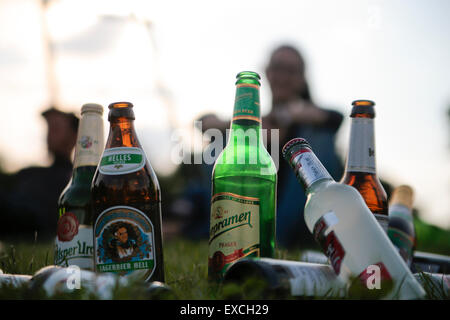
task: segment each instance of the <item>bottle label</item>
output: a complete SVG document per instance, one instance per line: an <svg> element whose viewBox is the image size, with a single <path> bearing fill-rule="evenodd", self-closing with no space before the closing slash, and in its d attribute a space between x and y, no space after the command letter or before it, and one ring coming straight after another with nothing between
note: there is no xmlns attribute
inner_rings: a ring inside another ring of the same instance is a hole
<svg viewBox="0 0 450 320"><path fill-rule="evenodd" d="M400 255L409 267L412 261L413 251L414 242L412 237L406 233L396 228L389 227L388 232L388 236L391 241L397 249Z"/></svg>
<svg viewBox="0 0 450 320"><path fill-rule="evenodd" d="M66 267L72 265L76 265L82 269L93 270L93 247L92 240L93 238L92 227L87 225L82 225L78 226L78 222L76 222L76 228L73 219L74 215L67 211L58 221L57 236L55 240L55 250L54 263L59 266ZM76 229L76 233L72 232Z"/></svg>
<svg viewBox="0 0 450 320"><path fill-rule="evenodd" d="M315 182L322 179L327 178L331 178L327 171L320 162L314 154L309 148L302 148L292 155L290 162L295 165L294 169L299 179L304 185L305 189L311 186Z"/></svg>
<svg viewBox="0 0 450 320"><path fill-rule="evenodd" d="M406 207L400 204L394 204L389 207L389 220L395 223L388 226L387 233L389 238L399 252L400 255L404 260L409 267L412 261L413 253L414 241L414 237L406 232L392 226L399 223L407 225L413 225L413 219L410 210Z"/></svg>
<svg viewBox="0 0 450 320"><path fill-rule="evenodd" d="M260 231L259 224L260 200L257 198L243 196L231 193L217 193L212 198L211 214L210 221L209 254L208 265L211 272L222 276L231 263L245 256L253 256L258 257L260 254Z"/></svg>
<svg viewBox="0 0 450 320"><path fill-rule="evenodd" d="M100 214L97 219L94 226L94 247L96 272L114 272L124 276L133 273L142 274L142 278L149 280L153 273L156 267L154 239L154 228L152 223L148 217L141 211L135 208L124 206L116 206L107 209Z"/></svg>
<svg viewBox="0 0 450 320"><path fill-rule="evenodd" d="M347 162L347 166L346 170L349 172L357 172L376 173L375 152L374 127L374 120L367 118L352 118L351 122L350 145Z"/></svg>
<svg viewBox="0 0 450 320"><path fill-rule="evenodd" d="M379 262L372 265L365 269L359 274L359 278L364 288L368 288L369 282L371 277L375 276L379 276L378 282L380 282L380 287L377 289L381 289L385 292L389 291L392 287L393 281L391 275L386 267L383 262ZM379 275L373 271L376 266L379 271Z"/></svg>
<svg viewBox="0 0 450 320"><path fill-rule="evenodd" d="M145 166L146 162L146 158L144 153L142 149L133 147L118 147L116 148L105 149L100 162L99 169L100 173L107 175L118 175L132 173L141 170Z"/></svg>
<svg viewBox="0 0 450 320"><path fill-rule="evenodd" d="M259 86L252 84L239 84L235 87L237 88L236 93L234 110L233 115L233 121L243 119L251 120L261 122L259 96Z"/></svg>
<svg viewBox="0 0 450 320"><path fill-rule="evenodd" d="M338 219L334 212L330 211L322 216L315 224L313 231L313 235L316 241L318 242L326 256L328 257L333 268L337 275L340 273L341 265L346 253L345 250L332 229L331 231L332 226L338 223Z"/></svg>
<svg viewBox="0 0 450 320"><path fill-rule="evenodd" d="M389 218L393 217L398 218L404 220L408 223L413 223L413 219L411 211L409 208L403 205L399 204L393 204L389 206Z"/></svg>
<svg viewBox="0 0 450 320"><path fill-rule="evenodd" d="M100 115L85 113L80 121L79 133L77 137L77 142L75 152L74 168L82 166L97 166L104 147L103 121Z"/></svg>

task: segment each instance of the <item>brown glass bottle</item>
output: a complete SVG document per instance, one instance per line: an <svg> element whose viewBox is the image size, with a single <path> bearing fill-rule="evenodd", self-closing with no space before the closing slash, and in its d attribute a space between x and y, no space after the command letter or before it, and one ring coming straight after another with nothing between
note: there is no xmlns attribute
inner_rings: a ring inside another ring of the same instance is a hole
<svg viewBox="0 0 450 320"><path fill-rule="evenodd" d="M374 127L374 123L375 113L374 108L375 102L368 100L356 100L352 102L353 107L350 116L352 120L351 124L350 141L345 171L340 182L354 187L360 192L368 207L375 216L377 220L387 233L388 219L388 205L386 192L381 184L376 172L375 140Z"/></svg>
<svg viewBox="0 0 450 320"><path fill-rule="evenodd" d="M140 276L146 281L164 281L164 272L161 223L161 193L157 178L139 142L133 125L134 119L133 104L126 102L117 102L109 105L109 110L110 131L104 151L94 177L91 190L94 242L94 263L96 272L113 272L123 275L131 274Z"/></svg>

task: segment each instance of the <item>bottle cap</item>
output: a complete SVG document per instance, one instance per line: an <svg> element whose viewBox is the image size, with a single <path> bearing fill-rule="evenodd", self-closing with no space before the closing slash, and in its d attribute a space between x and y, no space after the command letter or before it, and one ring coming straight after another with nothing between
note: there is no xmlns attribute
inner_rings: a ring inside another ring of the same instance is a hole
<svg viewBox="0 0 450 320"><path fill-rule="evenodd" d="M88 104L84 104L81 109L81 114L82 114L86 112L96 112L102 115L103 113L103 106L98 104L92 103L86 103Z"/></svg>
<svg viewBox="0 0 450 320"><path fill-rule="evenodd" d="M243 83L248 83L253 84L260 85L260 80L261 78L259 74L255 72L251 71L243 71L239 73L236 76L237 79L236 84Z"/></svg>
<svg viewBox="0 0 450 320"><path fill-rule="evenodd" d="M395 188L391 197L390 204L400 204L412 209L413 203L413 197L414 193L413 190L410 186L404 185L402 185L396 188Z"/></svg>
<svg viewBox="0 0 450 320"><path fill-rule="evenodd" d="M374 102L370 100L360 99L361 100L356 100L352 102L352 108L351 115L349 116L353 117L358 114L368 114L372 117L375 117L375 112L374 110L375 102Z"/></svg>
<svg viewBox="0 0 450 320"><path fill-rule="evenodd" d="M287 142L284 146L282 150L282 155L285 160L289 162L291 157L293 153L295 153L300 146L304 146L310 148L311 148L309 144L306 139L300 138L294 138Z"/></svg>

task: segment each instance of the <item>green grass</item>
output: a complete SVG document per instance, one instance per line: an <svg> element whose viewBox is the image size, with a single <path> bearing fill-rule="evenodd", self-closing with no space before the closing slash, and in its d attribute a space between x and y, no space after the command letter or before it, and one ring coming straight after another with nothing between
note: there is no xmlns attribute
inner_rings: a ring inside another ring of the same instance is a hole
<svg viewBox="0 0 450 320"><path fill-rule="evenodd" d="M203 300L216 299L255 299L278 298L288 299L293 297L283 296L275 296L267 290L266 284L257 279L249 279L243 284L228 284L224 286L207 282L207 267L208 245L207 241L199 241L195 242L183 239L174 239L165 242L164 249L165 275L166 283L172 290L174 295L166 296L167 298ZM1 245L0 252L0 268L4 273L23 274L31 275L43 267L53 263L53 242L41 243L8 242ZM48 297L41 291L30 294L25 286L20 288L4 287L0 289L0 299L43 299ZM114 291L114 297L118 299L138 299L146 297L138 285L125 288L119 286ZM428 281L425 287L430 299L449 299L439 286ZM276 259L297 260L300 254L300 250L277 250ZM98 298L94 296L87 297L82 290L76 290L74 294L63 295L57 298L65 299L90 298Z"/></svg>

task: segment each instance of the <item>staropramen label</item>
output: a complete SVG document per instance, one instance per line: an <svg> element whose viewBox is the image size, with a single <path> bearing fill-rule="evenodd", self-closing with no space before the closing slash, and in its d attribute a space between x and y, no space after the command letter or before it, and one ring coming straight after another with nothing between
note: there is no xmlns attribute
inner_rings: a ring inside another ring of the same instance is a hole
<svg viewBox="0 0 450 320"><path fill-rule="evenodd" d="M107 175L118 175L130 173L138 171L144 167L146 162L146 158L144 153L142 149L133 147L119 147L115 148L106 149L103 154L100 162L99 169L100 173Z"/></svg>
<svg viewBox="0 0 450 320"><path fill-rule="evenodd" d="M248 197L226 192L215 194L212 199L210 232L209 243L209 267L214 273L223 274L231 263L246 256L259 256L260 248L260 227L259 206L260 202L258 198Z"/></svg>

